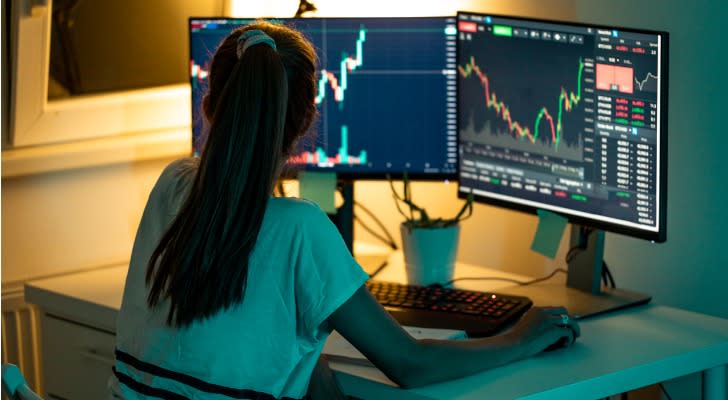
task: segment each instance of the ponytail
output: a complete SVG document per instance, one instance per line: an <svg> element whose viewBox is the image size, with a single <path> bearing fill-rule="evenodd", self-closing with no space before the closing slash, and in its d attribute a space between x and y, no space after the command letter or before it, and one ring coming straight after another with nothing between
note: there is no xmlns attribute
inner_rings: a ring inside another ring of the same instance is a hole
<svg viewBox="0 0 728 400"><path fill-rule="evenodd" d="M209 134L190 193L170 227L160 241L149 261L146 277L147 285L151 285L147 301L152 309L168 298L170 302L167 324L182 328L242 302L247 283L249 260L262 224L267 204L291 142L286 136L289 104L289 75L273 38L255 27L280 35L288 34L288 28L259 23L234 32L221 43L211 64L209 92L205 100L205 110L211 123ZM311 45L304 41L304 47Z"/></svg>

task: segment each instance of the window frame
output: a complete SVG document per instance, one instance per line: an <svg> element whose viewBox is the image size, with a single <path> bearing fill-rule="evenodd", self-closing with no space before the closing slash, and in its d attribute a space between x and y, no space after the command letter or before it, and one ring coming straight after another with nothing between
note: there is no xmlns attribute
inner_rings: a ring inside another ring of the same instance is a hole
<svg viewBox="0 0 728 400"><path fill-rule="evenodd" d="M4 139L3 148L15 149L30 146L49 145L82 140L105 138L131 134L154 135L166 130L190 129L191 108L190 85L186 83L102 94L84 95L58 100L48 100L47 92L49 75L51 18L52 0L16 0L12 6L10 43L11 63L9 126L8 133Z"/></svg>

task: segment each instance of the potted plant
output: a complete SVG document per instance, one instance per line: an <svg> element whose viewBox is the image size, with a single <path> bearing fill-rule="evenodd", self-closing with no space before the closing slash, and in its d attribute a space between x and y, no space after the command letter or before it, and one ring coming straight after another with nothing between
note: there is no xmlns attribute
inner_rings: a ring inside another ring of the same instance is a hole
<svg viewBox="0 0 728 400"><path fill-rule="evenodd" d="M473 194L469 194L460 211L453 218L431 218L425 209L414 203L408 177L406 172L403 176L403 195L399 194L395 188L393 181L389 179L390 184L397 209L404 219L400 226L406 271L409 284L418 285L444 284L450 281L453 275L460 230L460 221L469 218L472 214Z"/></svg>

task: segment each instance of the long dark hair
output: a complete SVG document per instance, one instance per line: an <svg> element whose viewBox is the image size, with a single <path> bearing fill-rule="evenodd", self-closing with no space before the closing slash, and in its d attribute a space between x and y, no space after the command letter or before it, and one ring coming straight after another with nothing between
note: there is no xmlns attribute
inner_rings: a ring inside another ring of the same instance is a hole
<svg viewBox="0 0 728 400"><path fill-rule="evenodd" d="M210 67L208 91L203 102L204 112L210 123L210 130L189 195L150 258L146 275L146 284L151 285L147 301L152 309L168 298L170 302L167 324L178 327L184 327L242 302L247 282L249 258L261 227L268 200L282 167L299 138L307 131L316 114L314 100L316 92L316 55L311 44L298 32L285 26L259 21L233 32L222 41L213 58ZM249 47L238 60L237 53L239 36L249 29L259 29L275 40L276 50L265 43Z"/></svg>

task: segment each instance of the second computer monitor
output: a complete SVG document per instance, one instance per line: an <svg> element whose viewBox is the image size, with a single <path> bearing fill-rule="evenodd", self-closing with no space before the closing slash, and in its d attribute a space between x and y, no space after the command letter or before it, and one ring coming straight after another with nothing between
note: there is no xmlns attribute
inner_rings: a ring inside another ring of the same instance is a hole
<svg viewBox="0 0 728 400"><path fill-rule="evenodd" d="M456 54L456 21L454 17L413 17L409 18L314 18L273 20L301 31L316 47L320 65L316 101L320 115L310 133L288 162L296 169L330 171L352 179L383 178L388 174L396 177L407 171L410 176L419 179L439 179L454 178L457 170L456 89L455 59ZM206 88L206 76L209 63L219 42L235 28L250 23L251 19L229 19L191 18L190 23L191 60L190 65L193 113L193 148L198 155L203 149L206 131L200 105Z"/></svg>
<svg viewBox="0 0 728 400"><path fill-rule="evenodd" d="M458 110L460 154L459 189L461 196L473 193L477 200L505 207L533 211L544 209L562 214L577 224L662 242L666 236L667 131L667 56L668 34L663 32L462 12L458 14Z"/></svg>

